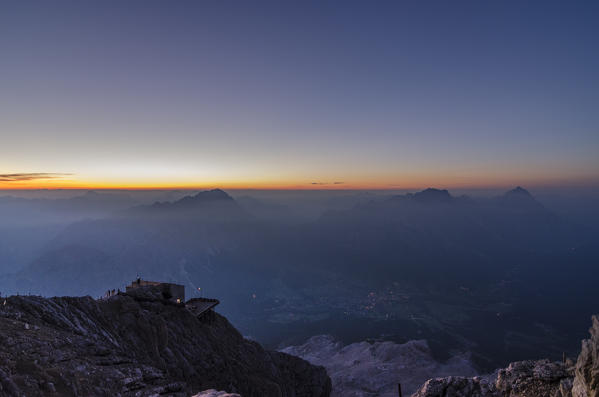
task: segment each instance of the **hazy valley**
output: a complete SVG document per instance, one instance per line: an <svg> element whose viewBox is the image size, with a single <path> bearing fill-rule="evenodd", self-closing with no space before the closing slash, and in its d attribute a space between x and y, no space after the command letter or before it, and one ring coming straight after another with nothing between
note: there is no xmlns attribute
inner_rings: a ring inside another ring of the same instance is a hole
<svg viewBox="0 0 599 397"><path fill-rule="evenodd" d="M330 195L300 209L292 200L259 199L243 194L239 200L218 189L194 194L179 192L169 201L155 201L156 193L135 198L119 194L85 194L81 198L5 200L0 209L15 217L14 229L39 227L47 232L29 242L5 225L7 236L19 239L24 248L2 252L5 273L0 282L1 294L37 294L45 296L82 295L99 296L138 277L183 283L193 296L211 296L222 300L219 309L245 335L275 349L303 343L312 335L331 334L348 344L369 339L399 342L426 338L436 359L447 360L456 354L469 353L476 368L488 372L513 360L543 357L558 358L565 352L574 356L599 293L595 287L594 268L598 262L597 236L586 226L555 214L521 187L492 197L454 196L443 190L430 189L412 194Z"/></svg>

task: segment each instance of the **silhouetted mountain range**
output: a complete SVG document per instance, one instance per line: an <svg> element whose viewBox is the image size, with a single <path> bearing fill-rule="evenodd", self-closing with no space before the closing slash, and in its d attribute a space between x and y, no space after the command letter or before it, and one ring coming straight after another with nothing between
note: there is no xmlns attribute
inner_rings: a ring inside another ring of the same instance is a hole
<svg viewBox="0 0 599 397"><path fill-rule="evenodd" d="M345 322L360 340L370 336L350 322L369 317L395 324L411 337L421 337L419 333L444 342L436 345L447 349L463 343L465 339L484 337L484 333L472 333L481 317L504 318L493 341L478 340L478 360L500 360L506 352L496 344L510 335L537 334L530 324L541 319L561 328L560 317L547 318L544 310L532 309L527 301L545 307L548 292L565 279L569 280L561 291L574 297L584 281L564 277L563 270L586 273L597 256L597 250L586 235L542 206L522 187L493 198L454 197L448 191L430 188L418 193L364 200L349 209L327 211L315 221L290 223L252 215L229 195L218 189L187 196L177 200L121 210L101 219L80 221L68 226L40 250L22 270L0 280L0 291L57 295L99 295L109 287L114 288L140 274L145 278L181 282L195 291L198 286L216 292L226 314L243 330L267 343L279 343L282 329L295 322L323 327L330 321L334 328ZM536 348L535 344L520 343L518 349L521 354ZM542 347L560 344L558 339L542 340ZM332 331L310 328L313 334ZM380 302L373 307L371 294ZM524 313L531 318L521 320ZM413 317L424 319L414 323Z"/></svg>
<svg viewBox="0 0 599 397"><path fill-rule="evenodd" d="M192 196L186 196L174 202L157 202L151 205L139 206L124 212L124 214L140 216L168 218L170 220L185 218L196 220L220 222L231 221L243 221L250 216L230 195L219 189L200 192Z"/></svg>
<svg viewBox="0 0 599 397"><path fill-rule="evenodd" d="M186 196L181 199L171 203L170 202L156 203L151 206L152 208L159 209L196 209L205 205L219 203L217 204L228 203L233 203L234 199L222 190L218 189L200 192L193 196Z"/></svg>
<svg viewBox="0 0 599 397"><path fill-rule="evenodd" d="M424 191L358 205L347 210L329 211L316 221L296 226L268 224L250 215L228 194L218 189L198 193L173 202L162 202L130 209L108 218L75 223L57 237L40 258L65 247L87 247L103 252L124 270L140 272L156 260L164 262L162 276L172 273L181 256L201 257L213 264L223 250L234 256L240 255L239 265L250 260L255 268L268 271L272 263L277 263L277 270L299 266L305 272L318 269L340 272L347 277L386 279L390 275L398 277L427 276L431 268L458 279L461 271L475 272L482 277L494 277L505 269L498 265L509 256L569 249L579 241L576 231L541 205L523 188L519 187L497 198L475 200L465 197L454 198L448 191L429 188ZM56 262L52 276L60 279L60 261ZM135 258L150 256L143 264ZM44 273L42 269L37 269L33 276ZM53 293L44 286L45 293ZM32 280L31 288L38 284Z"/></svg>

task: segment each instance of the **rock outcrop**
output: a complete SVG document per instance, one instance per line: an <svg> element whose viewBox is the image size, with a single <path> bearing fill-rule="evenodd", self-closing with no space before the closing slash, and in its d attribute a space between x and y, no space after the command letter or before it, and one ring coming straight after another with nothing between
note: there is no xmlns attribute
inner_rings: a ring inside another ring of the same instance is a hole
<svg viewBox="0 0 599 397"><path fill-rule="evenodd" d="M582 341L581 352L576 363L575 376L573 383L572 393L573 397L599 397L599 316L593 316L592 321L592 326L589 331L592 338Z"/></svg>
<svg viewBox="0 0 599 397"><path fill-rule="evenodd" d="M31 296L14 296L0 302L0 396L147 396L154 395L189 396L206 389L223 390L248 397L253 396L304 396L329 397L331 384L324 368L314 366L299 358L278 352L266 351L257 343L244 339L225 318L217 314L206 319L199 319L183 307L159 300L138 299L123 293L102 301L97 301L89 297L44 298Z"/></svg>
<svg viewBox="0 0 599 397"><path fill-rule="evenodd" d="M493 384L480 377L472 377L472 378L457 376L430 379L411 397L500 397Z"/></svg>
<svg viewBox="0 0 599 397"><path fill-rule="evenodd" d="M355 343L345 346L330 335L321 335L310 338L304 345L288 347L281 351L301 357L313 364L325 366L333 384L332 397L361 397L366 396L389 397L398 397L398 383L401 383L403 394L408 395L416 390L424 381L432 376L446 376L459 374L472 376L477 373L467 355L456 356L444 363L435 360L425 340L415 340L400 344L388 341L371 343L365 342Z"/></svg>
<svg viewBox="0 0 599 397"><path fill-rule="evenodd" d="M431 379L425 383L419 391L412 395L415 397L532 397L536 396L557 397L567 397L572 386L572 377L573 369L560 362L552 362L548 360L540 360L536 361L528 360L511 363L507 368L499 370L494 376L486 377L452 377Z"/></svg>
<svg viewBox="0 0 599 397"><path fill-rule="evenodd" d="M450 377L429 379L412 397L535 397L539 396L548 397L599 397L599 317L592 316L591 338L582 342L581 352L575 364L569 359L564 362L552 362L547 360L512 362L507 368L499 370L495 375L486 378L476 377Z"/></svg>

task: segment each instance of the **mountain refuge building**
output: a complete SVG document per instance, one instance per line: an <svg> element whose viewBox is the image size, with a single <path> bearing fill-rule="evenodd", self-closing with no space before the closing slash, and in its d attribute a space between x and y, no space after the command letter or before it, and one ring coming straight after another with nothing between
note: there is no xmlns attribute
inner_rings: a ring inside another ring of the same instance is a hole
<svg viewBox="0 0 599 397"><path fill-rule="evenodd" d="M185 302L185 288L183 285L171 283L143 280L139 277L131 283L132 284L126 286L126 293L134 292L138 289L142 289L155 291L159 293L163 299L176 303L181 304Z"/></svg>

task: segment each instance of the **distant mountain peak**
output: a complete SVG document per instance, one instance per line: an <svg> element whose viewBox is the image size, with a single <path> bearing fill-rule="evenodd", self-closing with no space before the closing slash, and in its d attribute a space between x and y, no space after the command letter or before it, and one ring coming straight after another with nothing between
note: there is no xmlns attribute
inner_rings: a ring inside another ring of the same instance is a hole
<svg viewBox="0 0 599 397"><path fill-rule="evenodd" d="M449 192L445 189L428 188L424 190L419 192L418 192L413 195L414 199L421 202L448 202L452 200L452 197Z"/></svg>
<svg viewBox="0 0 599 397"><path fill-rule="evenodd" d="M519 186L517 186L517 187L507 192L506 191L506 195L516 195L524 197L524 196L531 197L533 196L525 189Z"/></svg>
<svg viewBox="0 0 599 397"><path fill-rule="evenodd" d="M506 192L501 198L504 202L514 206L526 206L526 208L534 208L532 207L540 208L544 208L535 198L532 194L525 189L517 185L517 187L513 189Z"/></svg>
<svg viewBox="0 0 599 397"><path fill-rule="evenodd" d="M148 207L139 207L142 208L149 208L172 211L175 210L193 210L211 207L215 205L219 206L224 205L230 207L236 207L237 205L236 201L227 193L220 189L215 189L198 192L196 195L189 195L173 202L157 202Z"/></svg>
<svg viewBox="0 0 599 397"><path fill-rule="evenodd" d="M227 193L220 189L214 189L210 190L202 191L192 196L186 196L175 202L173 204L174 207L184 207L195 206L199 204L224 203L234 202L234 199Z"/></svg>
<svg viewBox="0 0 599 397"><path fill-rule="evenodd" d="M233 198L223 190L217 188L217 189L208 190L200 192L193 196L192 198L201 200L206 201L229 200L233 200Z"/></svg>

